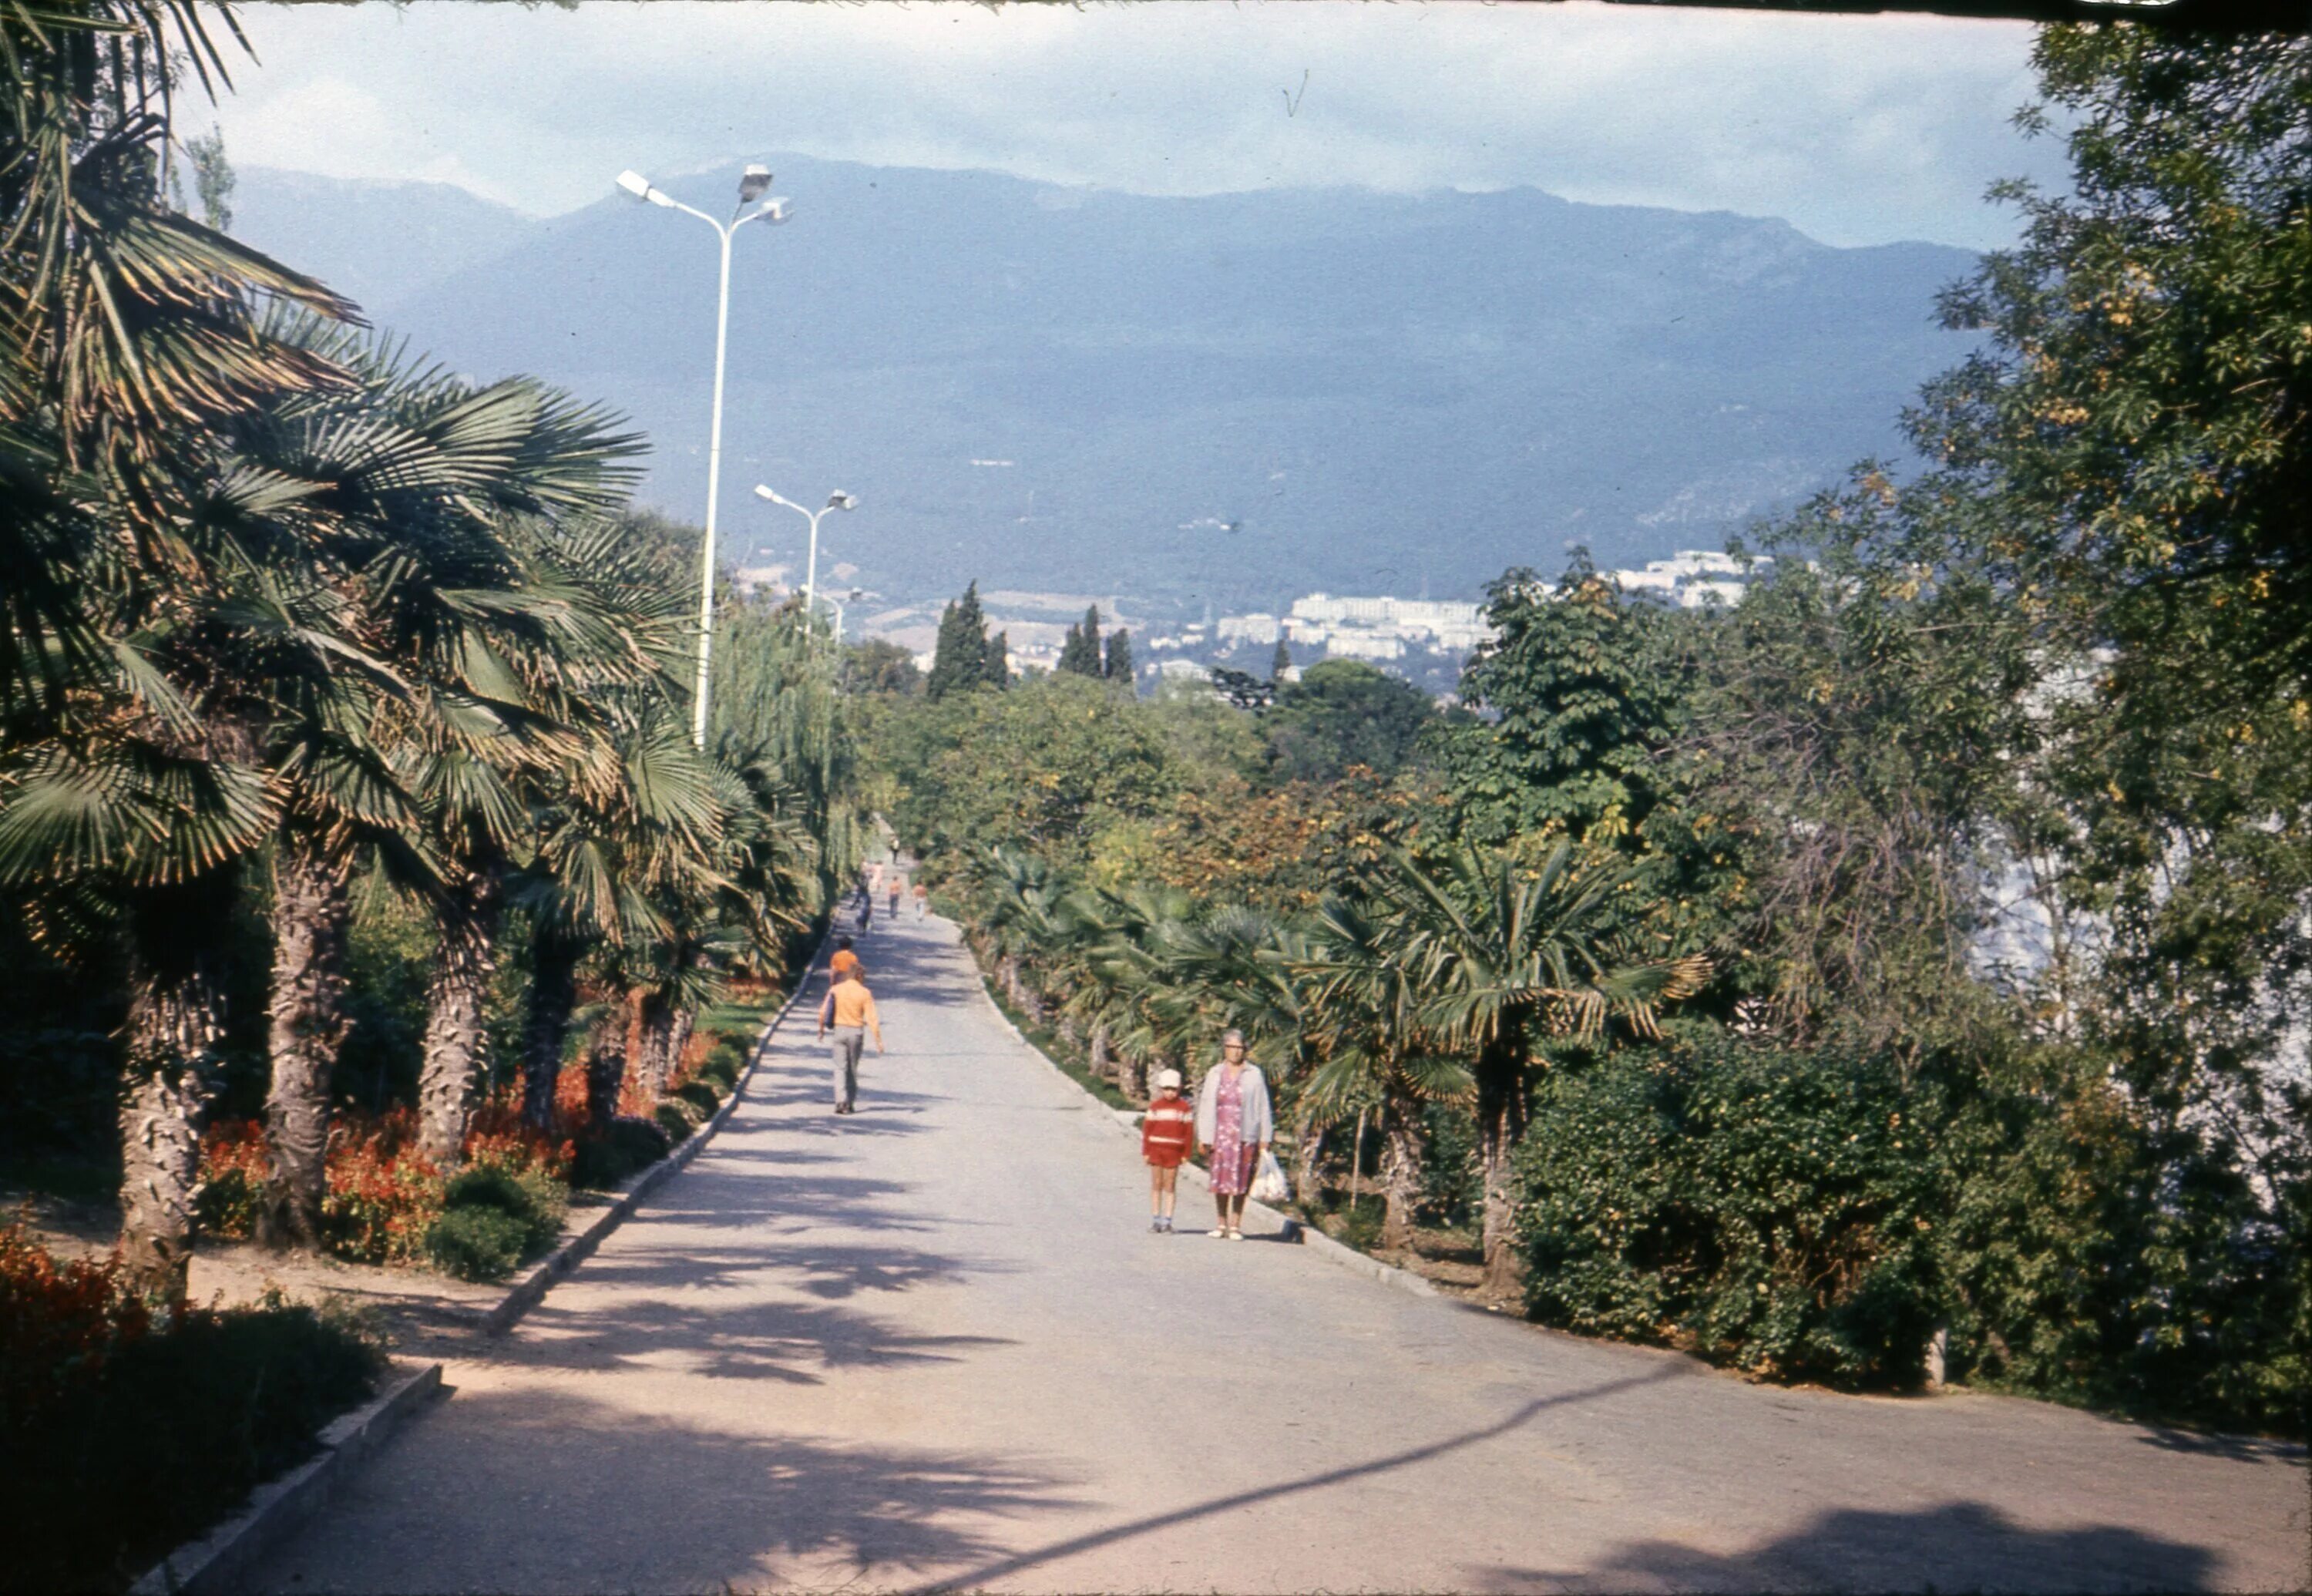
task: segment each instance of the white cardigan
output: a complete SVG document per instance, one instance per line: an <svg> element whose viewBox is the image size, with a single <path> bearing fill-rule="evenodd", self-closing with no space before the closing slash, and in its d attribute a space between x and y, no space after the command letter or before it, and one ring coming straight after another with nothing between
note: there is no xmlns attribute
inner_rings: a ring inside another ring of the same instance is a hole
<svg viewBox="0 0 2312 1596"><path fill-rule="evenodd" d="M1265 1145L1274 1140L1274 1127L1270 1097L1259 1066L1248 1063L1244 1065L1238 1083L1240 1102L1240 1137L1245 1145ZM1211 1067L1199 1083L1195 1109L1195 1136L1199 1144L1211 1144L1215 1141L1217 1117L1216 1097L1220 1077L1226 1067L1224 1063Z"/></svg>

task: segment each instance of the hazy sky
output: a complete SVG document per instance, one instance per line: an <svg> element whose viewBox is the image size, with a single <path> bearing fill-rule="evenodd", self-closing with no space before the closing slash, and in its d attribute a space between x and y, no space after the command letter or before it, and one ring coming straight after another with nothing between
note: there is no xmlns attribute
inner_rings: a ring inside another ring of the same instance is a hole
<svg viewBox="0 0 2312 1596"><path fill-rule="evenodd" d="M1922 239L1982 248L2010 237L2012 215L1981 202L1985 185L2004 175L2058 176L2058 145L2015 135L2007 118L2030 94L2027 25L1922 17L1817 17L1573 4L1148 3L1072 6L726 0L722 3L586 4L575 9L419 0L407 6L251 5L243 14L261 65L243 69L219 117L235 162L338 176L447 181L539 215L601 198L622 167L664 174L776 150L888 164L994 169L1029 178L1169 195L1349 183L1397 190L1533 185L1571 198L1780 215L1834 244Z"/></svg>

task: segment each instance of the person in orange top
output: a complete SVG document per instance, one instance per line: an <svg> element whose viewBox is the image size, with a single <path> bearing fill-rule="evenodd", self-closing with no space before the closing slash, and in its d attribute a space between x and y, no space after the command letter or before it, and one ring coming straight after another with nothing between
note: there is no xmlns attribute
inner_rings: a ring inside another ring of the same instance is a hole
<svg viewBox="0 0 2312 1596"><path fill-rule="evenodd" d="M839 976L824 999L819 1016L818 1036L823 1038L833 1030L832 1057L835 1111L840 1115L855 1112L857 1069L865 1035L872 1034L879 1057L885 1052L873 998L854 969Z"/></svg>
<svg viewBox="0 0 2312 1596"><path fill-rule="evenodd" d="M1157 1092L1143 1119L1143 1153L1151 1172L1152 1232L1165 1234L1172 1232L1178 1169L1189 1152L1195 1132L1195 1107L1181 1094L1182 1076L1176 1069L1160 1070L1156 1080Z"/></svg>
<svg viewBox="0 0 2312 1596"><path fill-rule="evenodd" d="M853 940L848 936L837 936L836 950L829 961L830 981L838 980L846 974L856 975L863 978L863 965L853 949Z"/></svg>

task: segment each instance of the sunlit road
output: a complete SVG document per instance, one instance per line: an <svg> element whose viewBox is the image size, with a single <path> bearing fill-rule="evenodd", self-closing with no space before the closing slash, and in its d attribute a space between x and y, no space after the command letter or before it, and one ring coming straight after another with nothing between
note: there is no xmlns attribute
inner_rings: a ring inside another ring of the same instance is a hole
<svg viewBox="0 0 2312 1596"><path fill-rule="evenodd" d="M1111 1119L1020 1045L985 1004L948 925L880 926L863 947L891 1055L865 1060L860 1114L832 1117L824 1057L798 1017L723 1134L484 1361L450 1368L455 1396L416 1420L257 1576L273 1591L680 1591L961 1587L1047 1591L1762 1590L2294 1590L2307 1588L2307 1474L2299 1454L2180 1437L2037 1404L1982 1397L1875 1400L1749 1385L1669 1355L1584 1342L1386 1288L1292 1245L1148 1235L1137 1149Z"/></svg>

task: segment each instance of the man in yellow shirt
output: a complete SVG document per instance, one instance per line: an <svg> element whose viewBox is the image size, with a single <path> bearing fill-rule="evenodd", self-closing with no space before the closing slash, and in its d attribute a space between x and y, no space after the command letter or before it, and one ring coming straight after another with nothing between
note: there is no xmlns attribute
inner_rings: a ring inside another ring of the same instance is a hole
<svg viewBox="0 0 2312 1596"><path fill-rule="evenodd" d="M858 1065L865 1035L872 1034L879 1057L885 1053L873 998L854 968L839 973L824 999L819 1016L818 1036L823 1038L833 1030L832 1059L835 1111L839 1114L854 1113Z"/></svg>

